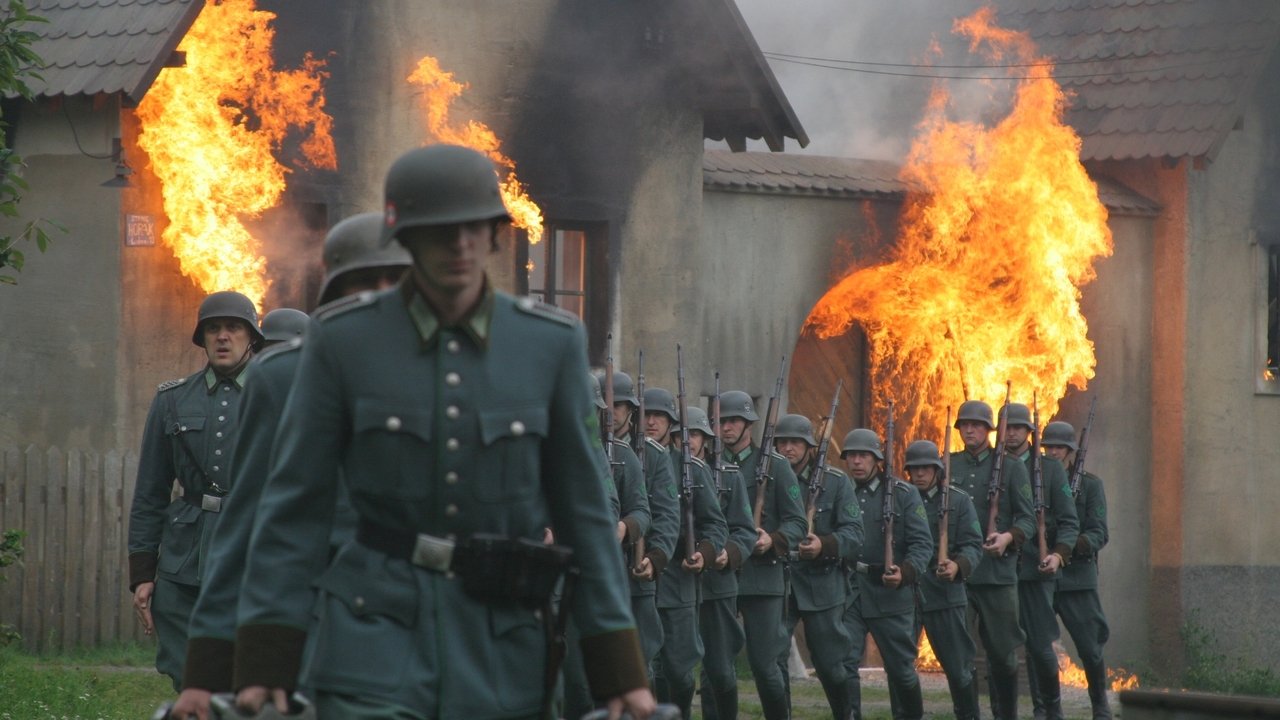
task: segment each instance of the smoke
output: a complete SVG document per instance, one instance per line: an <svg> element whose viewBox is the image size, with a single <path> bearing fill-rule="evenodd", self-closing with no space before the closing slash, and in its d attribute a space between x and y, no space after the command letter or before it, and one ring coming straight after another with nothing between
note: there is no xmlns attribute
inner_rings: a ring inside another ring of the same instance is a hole
<svg viewBox="0 0 1280 720"><path fill-rule="evenodd" d="M739 8L812 142L803 151L791 144L788 151L903 162L928 98L934 80L903 75L960 75L977 73L953 69L930 69L918 66L979 64L981 60L969 54L965 43L951 33L953 20L970 14L982 4L973 0L885 0L866 2L843 0L804 0L782 3L772 0L738 0ZM1000 82L993 86L974 80L949 80L947 85L955 107L975 120L990 119L976 114L992 112L992 100L1003 100ZM850 65L806 58L849 60L887 65ZM773 53L797 56L785 61ZM763 143L753 143L751 149L764 149ZM816 65L842 65L841 70Z"/></svg>

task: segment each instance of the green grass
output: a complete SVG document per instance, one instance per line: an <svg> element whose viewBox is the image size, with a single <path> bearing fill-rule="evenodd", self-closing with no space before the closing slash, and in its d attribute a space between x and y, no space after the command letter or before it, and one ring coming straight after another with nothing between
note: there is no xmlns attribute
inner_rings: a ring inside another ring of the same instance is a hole
<svg viewBox="0 0 1280 720"><path fill-rule="evenodd" d="M154 671L154 648L137 645L118 645L57 655L37 656L11 646L0 649L0 720L136 720L149 718L159 704L173 697L170 681Z"/></svg>

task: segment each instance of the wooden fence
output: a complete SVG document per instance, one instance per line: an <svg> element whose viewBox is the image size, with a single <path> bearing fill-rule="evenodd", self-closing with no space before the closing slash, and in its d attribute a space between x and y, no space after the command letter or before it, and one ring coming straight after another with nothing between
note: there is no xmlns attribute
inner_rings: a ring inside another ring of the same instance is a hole
<svg viewBox="0 0 1280 720"><path fill-rule="evenodd" d="M5 447L0 468L0 530L24 531L22 563L0 570L0 624L12 625L21 635L24 647L34 651L53 651L143 638L140 626L134 617L127 585L127 521L137 469L137 453L114 451L103 454L74 450L65 452L55 447L44 450L32 446L25 449Z"/></svg>

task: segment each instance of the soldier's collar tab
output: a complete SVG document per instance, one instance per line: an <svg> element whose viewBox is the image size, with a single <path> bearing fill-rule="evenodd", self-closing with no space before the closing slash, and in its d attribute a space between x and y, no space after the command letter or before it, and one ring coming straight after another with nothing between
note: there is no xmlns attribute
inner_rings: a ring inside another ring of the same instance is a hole
<svg viewBox="0 0 1280 720"><path fill-rule="evenodd" d="M224 376L217 373L211 366L207 366L204 375L205 386L207 394L213 394L220 382L228 379L232 381L238 389L242 389L244 385L244 378L249 363L246 362L234 376Z"/></svg>
<svg viewBox="0 0 1280 720"><path fill-rule="evenodd" d="M434 310L407 275L402 282L401 288L410 317L424 345L429 345L435 340L442 327ZM482 349L486 348L495 304L495 294L486 276L481 299L475 308L454 327L469 337Z"/></svg>

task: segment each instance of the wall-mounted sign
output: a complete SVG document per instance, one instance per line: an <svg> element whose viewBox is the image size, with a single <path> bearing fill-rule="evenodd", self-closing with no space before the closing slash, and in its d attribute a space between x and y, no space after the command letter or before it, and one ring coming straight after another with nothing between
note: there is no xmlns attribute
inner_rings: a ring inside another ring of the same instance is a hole
<svg viewBox="0 0 1280 720"><path fill-rule="evenodd" d="M149 215L143 215L127 214L126 219L127 226L125 242L127 246L155 246L155 219Z"/></svg>

